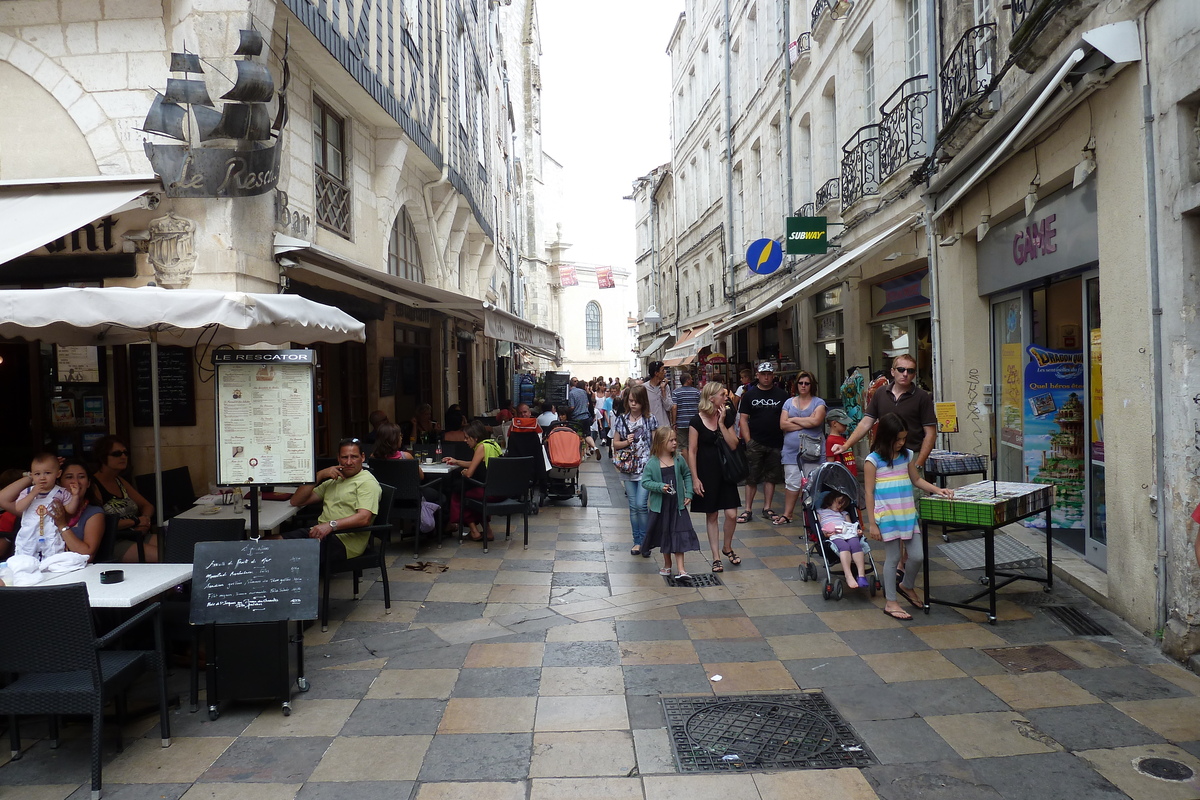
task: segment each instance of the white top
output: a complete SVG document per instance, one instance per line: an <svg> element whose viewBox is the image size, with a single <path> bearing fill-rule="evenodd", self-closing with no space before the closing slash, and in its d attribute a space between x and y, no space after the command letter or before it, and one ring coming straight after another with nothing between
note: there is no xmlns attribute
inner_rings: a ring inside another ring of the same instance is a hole
<svg viewBox="0 0 1200 800"><path fill-rule="evenodd" d="M49 577L41 582L39 586L62 585L83 582L87 587L90 605L95 608L131 608L176 585L190 582L192 575L192 564L180 564L124 563L126 564L92 564L80 570ZM120 583L112 584L100 584L100 573L112 570L123 570L125 579Z"/></svg>
<svg viewBox="0 0 1200 800"><path fill-rule="evenodd" d="M37 495L22 514L20 528L14 542L14 555L24 555L37 557L39 546L39 526L46 542L41 553L42 557L52 556L65 551L65 545L53 520L49 515L48 505L55 500L64 505L71 501L71 494L67 489L56 485L47 493ZM17 499L23 498L33 491L33 486L21 491ZM39 508L45 508L44 517L38 514Z"/></svg>

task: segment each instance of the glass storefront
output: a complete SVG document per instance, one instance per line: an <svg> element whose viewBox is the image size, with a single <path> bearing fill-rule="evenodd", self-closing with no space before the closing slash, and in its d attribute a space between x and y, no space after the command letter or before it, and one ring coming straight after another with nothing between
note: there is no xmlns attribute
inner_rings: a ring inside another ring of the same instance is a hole
<svg viewBox="0 0 1200 800"><path fill-rule="evenodd" d="M816 368L819 395L828 403L841 406L840 388L845 378L843 296L843 286L839 284L814 296Z"/></svg>

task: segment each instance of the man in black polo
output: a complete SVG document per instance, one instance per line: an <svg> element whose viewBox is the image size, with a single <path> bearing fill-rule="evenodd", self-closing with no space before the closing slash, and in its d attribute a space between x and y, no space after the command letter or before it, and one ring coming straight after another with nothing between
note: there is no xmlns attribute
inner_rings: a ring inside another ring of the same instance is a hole
<svg viewBox="0 0 1200 800"><path fill-rule="evenodd" d="M774 385L774 367L769 361L758 364L756 384L746 387L738 406L741 436L746 443L749 474L746 483L746 508L737 518L738 522L749 522L753 517L753 504L759 482L764 483L764 501L763 518L773 522L777 515L771 507L776 484L784 481L781 457L784 435L780 427L781 408L789 396L784 389Z"/></svg>
<svg viewBox="0 0 1200 800"><path fill-rule="evenodd" d="M863 418L844 444L831 446L830 450L835 455L849 449L868 434L877 420L888 413L896 413L905 423L908 432L906 446L915 453L916 467L922 468L933 448L936 434L936 417L932 397L928 392L915 385L916 361L910 354L902 354L895 357L892 366L892 383L876 392L865 410Z"/></svg>

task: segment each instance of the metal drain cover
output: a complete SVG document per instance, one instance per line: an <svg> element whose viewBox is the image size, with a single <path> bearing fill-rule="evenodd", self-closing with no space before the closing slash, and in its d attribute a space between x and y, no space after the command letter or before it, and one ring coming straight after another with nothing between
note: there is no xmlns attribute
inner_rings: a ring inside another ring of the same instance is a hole
<svg viewBox="0 0 1200 800"><path fill-rule="evenodd" d="M682 580L673 576L663 576L664 582L670 587L697 588L723 585L718 577L714 574L693 574Z"/></svg>
<svg viewBox="0 0 1200 800"><path fill-rule="evenodd" d="M1056 649L1046 645L1032 645L1013 647L987 649L981 650L1002 665L1008 671L1015 674L1082 669L1082 665Z"/></svg>
<svg viewBox="0 0 1200 800"><path fill-rule="evenodd" d="M1044 607L1044 611L1053 618L1065 626L1072 633L1083 636L1110 636L1111 632L1076 608L1069 606L1054 605Z"/></svg>
<svg viewBox="0 0 1200 800"><path fill-rule="evenodd" d="M754 769L801 769L859 767L871 765L873 761L863 742L820 693L798 693L779 695L740 695L717 697L666 697L662 700L679 772L712 772Z"/></svg>
<svg viewBox="0 0 1200 800"><path fill-rule="evenodd" d="M1178 761L1172 759L1153 757L1149 757L1138 760L1135 764L1136 769L1146 775L1164 780L1179 782L1190 780L1195 774L1190 767Z"/></svg>

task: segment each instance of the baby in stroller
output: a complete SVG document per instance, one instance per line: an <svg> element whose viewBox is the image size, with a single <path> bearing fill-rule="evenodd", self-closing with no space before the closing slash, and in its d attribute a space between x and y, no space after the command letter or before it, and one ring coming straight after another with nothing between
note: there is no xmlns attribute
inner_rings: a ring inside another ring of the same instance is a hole
<svg viewBox="0 0 1200 800"><path fill-rule="evenodd" d="M864 543L859 524L852 521L848 510L851 504L850 498L838 491L827 491L818 512L819 526L822 534L837 552L846 578L846 587L852 587L856 584L849 583L852 577L851 562L857 569L857 588L869 588L870 582L866 575Z"/></svg>

